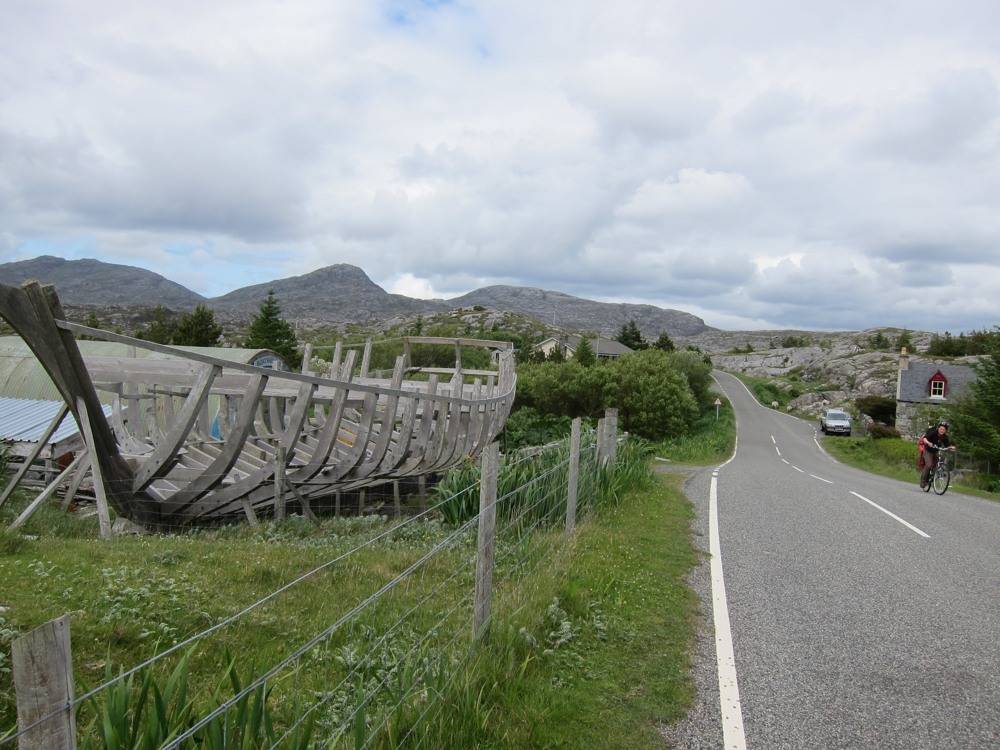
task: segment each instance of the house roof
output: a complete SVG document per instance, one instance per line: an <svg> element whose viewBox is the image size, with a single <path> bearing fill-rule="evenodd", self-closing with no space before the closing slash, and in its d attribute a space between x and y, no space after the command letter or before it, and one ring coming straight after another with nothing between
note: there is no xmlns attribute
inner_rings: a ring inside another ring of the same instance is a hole
<svg viewBox="0 0 1000 750"><path fill-rule="evenodd" d="M966 391L970 383L976 380L975 372L971 366L967 365L947 363L941 361L925 360L911 357L908 368L900 371L900 379L899 400L912 402L929 401L929 382L939 370L947 379L948 386L947 397L950 398L962 396Z"/></svg>
<svg viewBox="0 0 1000 750"><path fill-rule="evenodd" d="M608 338L601 337L588 339L596 355L611 356L621 356L632 352L633 350L614 339ZM581 338L579 335L570 335L563 338L550 337L541 342L540 346L548 341L552 341L563 342L570 349L574 351L578 348Z"/></svg>

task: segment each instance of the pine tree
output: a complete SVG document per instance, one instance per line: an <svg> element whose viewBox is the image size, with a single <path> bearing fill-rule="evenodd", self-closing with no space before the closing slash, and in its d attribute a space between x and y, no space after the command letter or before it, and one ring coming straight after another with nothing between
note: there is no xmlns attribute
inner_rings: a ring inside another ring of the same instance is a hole
<svg viewBox="0 0 1000 750"><path fill-rule="evenodd" d="M249 348L263 348L270 349L280 355L291 368L299 368L301 356L297 348L297 341L292 326L280 316L281 310L273 291L271 289L251 324L245 346Z"/></svg>
<svg viewBox="0 0 1000 750"><path fill-rule="evenodd" d="M172 343L177 345L192 346L216 346L224 328L215 321L214 312L205 305L199 304L193 311L182 316L172 337Z"/></svg>
<svg viewBox="0 0 1000 750"><path fill-rule="evenodd" d="M648 344L643 338L641 332L633 318L628 324L624 324L620 330L616 340L628 347L634 350L642 350L648 348Z"/></svg>
<svg viewBox="0 0 1000 750"><path fill-rule="evenodd" d="M977 379L969 385L969 393L959 401L954 416L954 432L959 449L974 459L984 462L994 474L1000 473L1000 341L993 345L992 353L982 357L974 367Z"/></svg>
<svg viewBox="0 0 1000 750"><path fill-rule="evenodd" d="M590 341L585 337L581 337L578 345L574 353L574 360L583 366L588 367L596 363L597 359Z"/></svg>
<svg viewBox="0 0 1000 750"><path fill-rule="evenodd" d="M675 350L675 346L672 340L666 332L661 332L657 340L653 345L654 348L669 352Z"/></svg>
<svg viewBox="0 0 1000 750"><path fill-rule="evenodd" d="M141 333L140 338L157 343L166 344L170 344L177 329L177 324L168 317L167 311L162 305L158 305L153 311L151 317L151 321Z"/></svg>

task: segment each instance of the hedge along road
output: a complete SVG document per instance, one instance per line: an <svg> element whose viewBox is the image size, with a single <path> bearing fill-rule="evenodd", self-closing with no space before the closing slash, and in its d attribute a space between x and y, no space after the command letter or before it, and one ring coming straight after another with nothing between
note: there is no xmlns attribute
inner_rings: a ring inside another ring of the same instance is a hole
<svg viewBox="0 0 1000 750"><path fill-rule="evenodd" d="M664 733L680 747L715 747L744 748L1000 748L1000 504L958 494L938 496L921 492L916 485L898 482L841 465L824 453L815 438L815 426L759 405L737 378L716 372L718 382L733 404L738 422L738 448L731 462L692 477L686 490L698 509L698 531L710 540L717 519L718 551L713 565L701 566L695 584L704 600L706 631L695 655L696 704L688 721ZM732 663L727 652L726 623L731 634ZM721 593L715 567L725 579ZM718 510L709 513L713 493Z"/></svg>

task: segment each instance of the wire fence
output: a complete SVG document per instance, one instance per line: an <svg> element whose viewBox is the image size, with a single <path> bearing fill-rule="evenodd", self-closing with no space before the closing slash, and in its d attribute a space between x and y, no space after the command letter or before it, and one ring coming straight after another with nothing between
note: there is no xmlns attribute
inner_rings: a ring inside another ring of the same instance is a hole
<svg viewBox="0 0 1000 750"><path fill-rule="evenodd" d="M474 633L486 632L493 618L515 616L528 602L518 595L518 586L563 542L568 513L585 516L615 485L617 439L608 431L583 435L575 456L569 440L502 461L497 479L485 482L473 465L456 471L430 494L425 509L395 522L308 569L245 606L77 695L74 690L22 714L19 701L19 726L0 738L0 747L51 747L52 726L68 725L78 747L265 747L269 748L422 746L422 724L454 685L473 649ZM281 654L260 665L239 644L260 643L263 635ZM482 560L489 559L487 619L476 624L484 589ZM487 518L497 520L486 550L480 526L488 527ZM292 613L301 625L291 634L279 629ZM569 503L569 487L576 484L579 503ZM425 534L428 519L446 519ZM151 688L158 700L147 698Z"/></svg>

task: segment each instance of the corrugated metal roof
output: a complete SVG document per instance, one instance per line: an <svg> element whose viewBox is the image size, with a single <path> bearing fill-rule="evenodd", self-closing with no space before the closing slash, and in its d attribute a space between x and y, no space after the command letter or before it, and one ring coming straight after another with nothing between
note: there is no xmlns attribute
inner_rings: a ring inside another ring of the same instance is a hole
<svg viewBox="0 0 1000 750"><path fill-rule="evenodd" d="M19 399L0 397L0 440L18 442L38 442L63 406L63 401ZM57 443L78 433L78 426L72 414L67 414L48 443ZM106 416L111 416L111 407L104 404L103 409Z"/></svg>
<svg viewBox="0 0 1000 750"><path fill-rule="evenodd" d="M22 399L61 401L61 395L27 345L19 336L0 336L0 396ZM173 359L170 355L112 342L79 340L78 345L83 357L132 357L149 359ZM276 356L271 350L216 347L182 347L177 348L183 351L200 352L233 362L252 363L260 357ZM110 396L102 393L102 400L110 400Z"/></svg>

